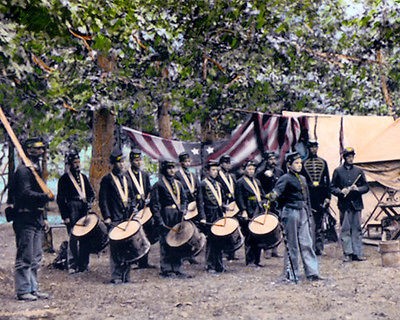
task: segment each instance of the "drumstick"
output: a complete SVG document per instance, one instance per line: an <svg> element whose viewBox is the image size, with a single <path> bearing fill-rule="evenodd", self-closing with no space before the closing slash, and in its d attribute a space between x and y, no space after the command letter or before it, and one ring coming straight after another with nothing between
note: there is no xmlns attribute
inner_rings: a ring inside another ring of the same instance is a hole
<svg viewBox="0 0 400 320"><path fill-rule="evenodd" d="M264 219L262 224L263 226L266 222L266 218L269 210L270 205L270 201L268 199L266 206L265 205L266 210L264 215Z"/></svg>
<svg viewBox="0 0 400 320"><path fill-rule="evenodd" d="M126 226L125 226L124 230L125 232L131 220L133 219L134 215L136 215L138 213L137 206L133 211L127 222Z"/></svg>

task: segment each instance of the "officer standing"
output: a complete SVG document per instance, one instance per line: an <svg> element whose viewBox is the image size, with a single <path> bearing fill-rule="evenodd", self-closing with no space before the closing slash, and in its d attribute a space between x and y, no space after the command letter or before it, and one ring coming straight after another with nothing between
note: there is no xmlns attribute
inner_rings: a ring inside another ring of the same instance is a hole
<svg viewBox="0 0 400 320"><path fill-rule="evenodd" d="M317 255L321 255L324 249L323 224L324 213L329 205L331 197L330 190L330 179L328 166L325 160L318 156L318 142L315 140L310 140L307 142L308 152L308 157L303 162L302 175L305 176L309 190L311 205L314 221L314 231L312 235L314 242L314 250Z"/></svg>
<svg viewBox="0 0 400 320"><path fill-rule="evenodd" d="M84 241L78 239L71 234L71 230L78 220L86 215L90 209L94 200L95 196L93 189L86 175L82 174L80 170L80 158L77 151L73 150L66 156L67 164L67 170L60 178L58 182L57 202L61 216L67 228L68 234L70 237L69 246L72 254L72 258L69 262L69 273L85 272L88 268L90 251L90 244Z"/></svg>
<svg viewBox="0 0 400 320"><path fill-rule="evenodd" d="M131 183L137 207L139 211L145 208L145 207L150 201L150 177L148 173L141 169L142 163L142 155L141 151L137 149L133 149L130 153L130 163L131 165L127 172L127 176ZM154 225L149 220L148 224L143 226L145 232L147 237L152 245L158 241L158 233ZM148 263L148 253L138 260L138 269L152 268L156 267Z"/></svg>
<svg viewBox="0 0 400 320"><path fill-rule="evenodd" d="M358 261L364 261L365 257L363 256L362 245L361 213L363 206L362 195L368 192L369 188L364 172L358 167L354 165L355 150L351 146L344 149L342 156L344 160L343 164L334 170L331 187L332 187L332 192L338 199L338 207L340 211L341 233L341 238L344 257L343 262Z"/></svg>
<svg viewBox="0 0 400 320"><path fill-rule="evenodd" d="M274 200L279 199L282 204L281 218L284 230L284 236L286 236L287 249L284 266L284 270L285 276L288 280L295 281L299 278L299 254L301 257L307 278L311 281L320 280L318 261L315 253L313 249L310 218L311 212L308 189L305 177L300 174L302 167L302 162L300 154L295 151L286 155L286 161L288 168L288 172L279 178L272 192L267 195L269 199Z"/></svg>
<svg viewBox="0 0 400 320"><path fill-rule="evenodd" d="M27 156L33 164L33 168L30 168L23 164L19 165L15 173L13 183L13 201L15 213L13 223L13 227L16 238L16 246L17 248L15 266L15 287L18 300L31 301L50 298L48 294L39 290L37 275L42 256L43 231L49 228L44 208L48 202L54 200L54 198L43 192L32 171L33 169L41 178L42 174L42 170L40 162L45 150L45 144L41 138L28 138L23 145Z"/></svg>

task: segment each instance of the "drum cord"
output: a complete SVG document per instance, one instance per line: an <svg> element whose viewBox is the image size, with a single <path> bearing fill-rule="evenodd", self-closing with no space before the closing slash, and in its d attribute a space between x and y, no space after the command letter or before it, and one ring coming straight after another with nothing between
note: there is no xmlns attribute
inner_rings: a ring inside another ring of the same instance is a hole
<svg viewBox="0 0 400 320"><path fill-rule="evenodd" d="M283 225L281 221L279 221L279 223L281 230L284 243L286 251L288 258L291 271L293 275L293 279L296 285L298 282L297 276L295 272L292 258L289 251L287 239L285 230ZM286 270L288 274L287 273L287 277L290 281L290 277L289 270Z"/></svg>

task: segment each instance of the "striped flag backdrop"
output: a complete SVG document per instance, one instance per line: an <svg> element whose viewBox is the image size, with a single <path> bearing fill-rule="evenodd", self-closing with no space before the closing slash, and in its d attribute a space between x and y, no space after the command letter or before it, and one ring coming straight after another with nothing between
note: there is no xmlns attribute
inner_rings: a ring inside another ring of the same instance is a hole
<svg viewBox="0 0 400 320"><path fill-rule="evenodd" d="M280 155L280 160L283 161L285 153L294 149L296 144L299 140L302 131L308 130L307 116L293 117L255 113L242 124L237 127L232 133L230 139L219 141L215 143L190 142L165 139L123 126L123 130L131 140L133 144L153 159L160 160L165 159L178 161L178 155L182 152L187 152L191 157L193 166L199 166L209 160L218 160L222 155L226 154L230 155L235 166L239 165L248 159L252 159L261 160L261 156L264 151L274 151Z"/></svg>

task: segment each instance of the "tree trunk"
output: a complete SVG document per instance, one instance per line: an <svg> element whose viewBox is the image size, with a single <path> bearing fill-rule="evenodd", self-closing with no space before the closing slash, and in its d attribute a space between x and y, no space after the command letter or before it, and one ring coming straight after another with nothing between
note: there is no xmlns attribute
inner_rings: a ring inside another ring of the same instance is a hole
<svg viewBox="0 0 400 320"><path fill-rule="evenodd" d="M93 131L92 154L90 169L90 181L94 189L95 194L99 195L100 182L103 176L109 172L111 168L109 161L109 157L112 151L114 143L115 116L106 109L102 109L94 112L93 119ZM93 208L97 213L98 209L98 199L97 198Z"/></svg>
<svg viewBox="0 0 400 320"><path fill-rule="evenodd" d="M163 138L170 139L172 138L171 121L169 113L170 107L171 109L170 103L168 100L164 100L161 107L159 108L158 117L158 123L160 135Z"/></svg>

